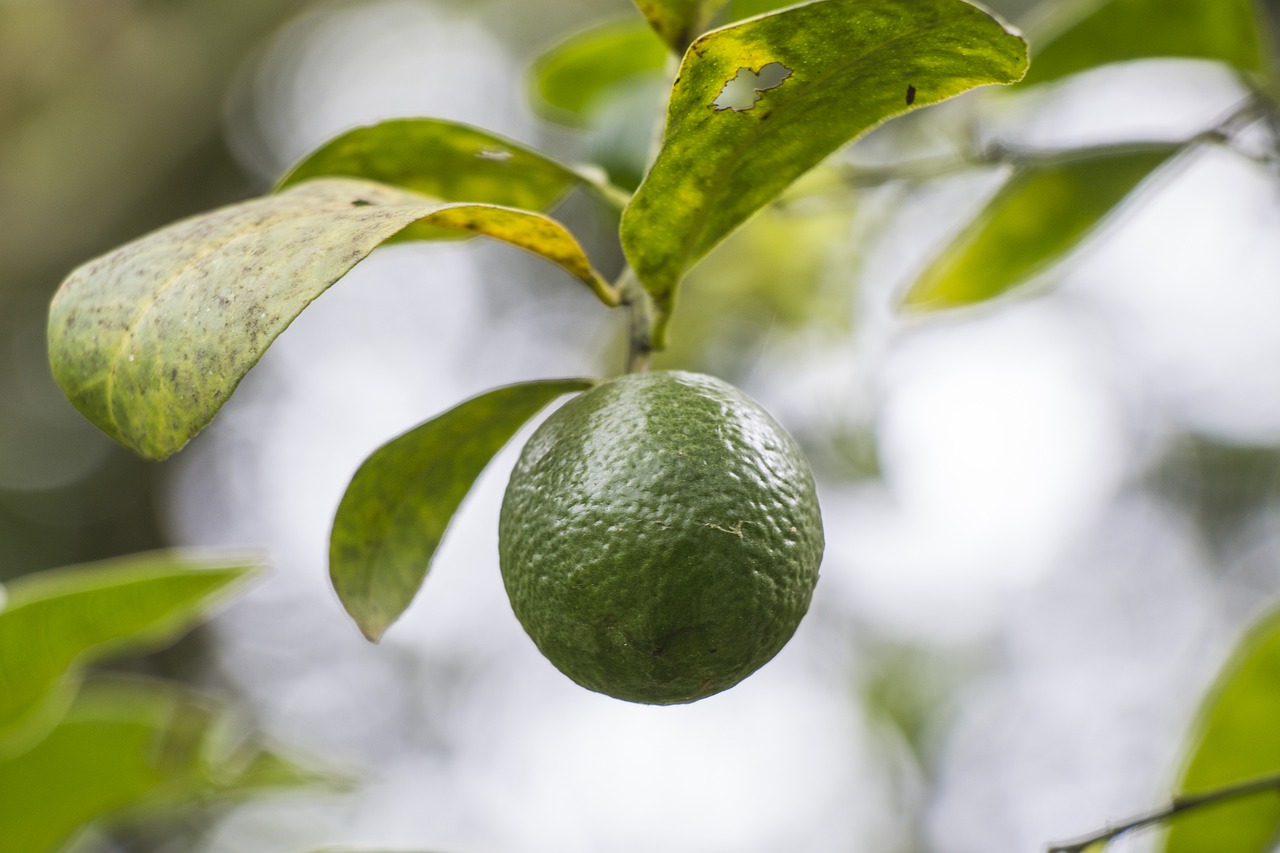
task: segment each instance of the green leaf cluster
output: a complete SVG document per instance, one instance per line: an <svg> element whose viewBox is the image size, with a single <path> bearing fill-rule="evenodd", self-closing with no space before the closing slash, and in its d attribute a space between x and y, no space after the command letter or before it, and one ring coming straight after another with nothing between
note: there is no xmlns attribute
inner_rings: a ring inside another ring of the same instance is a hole
<svg viewBox="0 0 1280 853"><path fill-rule="evenodd" d="M548 262L609 307L630 313L630 369L642 369L667 341L681 286L701 260L738 242L800 244L777 219L778 202L839 194L845 204L869 183L915 183L969 169L1003 167L1008 177L976 215L925 260L901 304L920 313L979 305L1043 281L1195 146L1222 144L1261 117L1280 128L1268 37L1254 0L1067 0L1028 28L1030 45L1016 31L979 6L957 0L635 0L638 17L588 29L546 52L531 69L534 106L544 118L590 134L592 163L567 163L485 130L435 118L399 118L348 131L319 147L282 177L271 193L174 223L80 266L63 283L50 308L48 334L53 374L71 402L107 435L147 458L161 460L180 450L210 422L265 351L308 305L382 244L485 236ZM0 624L0 840L26 852L54 851L87 823L138 809L297 783L308 774L258 742L228 754L215 743L222 713L215 703L172 685L95 678L81 687L81 672L104 655L170 642L258 569L255 562L165 554L34 577L13 584ZM487 391L423 422L374 451L356 471L336 511L328 550L332 586L363 634L375 642L412 603L456 511L489 461L530 419L561 396L590 389L595 378L531 381ZM978 141L937 169L896 161L877 173L830 159L835 152L891 120L986 85L1016 85L1023 98L1102 65L1152 58L1197 59L1226 65L1244 82L1249 100L1219 126L1180 141L1142 141L1038 152ZM1280 772L1280 750L1269 730L1280 711L1280 619L1272 614L1245 639L1205 702L1177 788L1194 794ZM1205 850L1263 851L1280 831L1280 804L1257 795L1175 820L1163 845L1171 853ZM615 237L624 268L604 271L555 211L574 191L586 194ZM700 316L727 317L748 276L734 272L733 281L701 283L712 304ZM785 282L750 283L765 299L806 287ZM803 263L757 264L756 275L788 276ZM72 772L88 780L64 796L59 786ZM734 269L731 263L706 264L704 275ZM816 219L794 226L813 237ZM1101 850L1107 838L1071 849Z"/></svg>
<svg viewBox="0 0 1280 853"><path fill-rule="evenodd" d="M590 127L627 93L661 78L668 53L683 57L670 92L665 131L650 162L638 163L635 196L611 183L595 165L572 166L484 130L432 118L396 119L349 131L327 142L292 168L271 193L173 224L79 267L62 283L49 312L49 347L54 376L70 400L106 434L148 458L163 459L179 450L210 421L269 346L303 309L378 246L388 242L481 235L515 246L556 265L610 307L626 306L632 314L632 367L647 365L649 351L663 348L677 284L699 259L841 146L894 116L950 98L979 85L1016 82L1026 69L1026 44L1000 21L964 0L821 0L796 6L716 0L636 0L650 31L634 24L597 27L551 50L535 65L535 93L548 117ZM591 387L591 379L532 382L488 392L422 424L379 449L358 469L338 509L331 536L330 569L334 589L365 635L376 640L410 604L455 511L487 462L531 416L558 396ZM548 212L576 188L595 196L606 216L622 213L618 240L630 266L612 283L597 271L580 242ZM744 80L746 103L727 106ZM731 22L707 32L718 14Z"/></svg>
<svg viewBox="0 0 1280 853"><path fill-rule="evenodd" d="M258 558L160 552L23 576L11 584L0 617L0 838L8 848L29 853L52 853L99 821L117 821L144 811L172 809L218 798L253 796L260 793L329 781L251 736L229 739L231 718L218 702L175 683L97 675L80 684L85 667L109 655L150 650L174 642L215 607L263 570Z"/></svg>

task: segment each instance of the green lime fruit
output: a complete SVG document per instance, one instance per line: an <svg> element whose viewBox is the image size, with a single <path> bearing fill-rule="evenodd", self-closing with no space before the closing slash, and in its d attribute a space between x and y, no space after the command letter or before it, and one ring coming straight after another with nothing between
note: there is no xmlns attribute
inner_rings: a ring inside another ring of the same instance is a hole
<svg viewBox="0 0 1280 853"><path fill-rule="evenodd" d="M568 401L534 431L511 476L500 515L499 547L502 576L515 614L543 654L566 675L586 688L624 700L650 704L688 703L730 688L774 657L792 636L809 605L825 543L812 474L799 446L758 404L728 384L709 376L680 372L625 374Z"/></svg>

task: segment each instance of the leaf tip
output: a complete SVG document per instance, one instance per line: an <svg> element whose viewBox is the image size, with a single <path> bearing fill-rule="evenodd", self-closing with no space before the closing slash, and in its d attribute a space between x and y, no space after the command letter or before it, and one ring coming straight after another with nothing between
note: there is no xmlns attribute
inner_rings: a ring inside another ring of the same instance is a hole
<svg viewBox="0 0 1280 853"><path fill-rule="evenodd" d="M389 623L375 622L368 620L364 620L354 617L358 628L365 639L372 644L378 645L389 627Z"/></svg>

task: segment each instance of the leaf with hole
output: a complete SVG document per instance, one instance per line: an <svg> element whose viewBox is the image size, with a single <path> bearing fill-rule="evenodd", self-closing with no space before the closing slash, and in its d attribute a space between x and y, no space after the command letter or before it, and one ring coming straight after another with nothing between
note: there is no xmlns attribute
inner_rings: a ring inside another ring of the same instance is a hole
<svg viewBox="0 0 1280 853"><path fill-rule="evenodd" d="M1033 61L1023 85L1047 82L1109 63L1159 57L1171 57L1216 60L1247 72L1263 72L1268 64L1261 21L1253 0L1077 0L1052 7L1052 12L1032 34Z"/></svg>
<svg viewBox="0 0 1280 853"><path fill-rule="evenodd" d="M384 184L344 178L323 178L299 184L280 193L234 205L179 222L115 250L75 270L56 293L50 312L49 345L54 377L78 409L108 435L147 458L163 459L180 449L208 423L276 337L312 301L382 243L411 227L426 225L489 236L535 254L562 267L609 304L617 304L616 294L591 266L580 245L562 225L540 214L495 205L442 203Z"/></svg>
<svg viewBox="0 0 1280 853"><path fill-rule="evenodd" d="M593 387L594 379L568 379L527 382L491 390L423 423L379 448L358 469L339 504L330 539L330 575L339 599L367 638L375 642L410 604L424 580L434 554L456 510L485 466L525 422L557 397Z"/></svg>
<svg viewBox="0 0 1280 853"><path fill-rule="evenodd" d="M1255 625L1238 644L1201 705L1189 742L1187 759L1175 787L1179 794L1201 793L1267 775L1280 774L1280 740L1275 737L1276 720L1280 718L1280 610L1274 610ZM1163 853L1200 853L1211 849L1236 853L1264 853L1273 849L1280 826L1280 801L1273 791L1201 809L1172 821L1163 842Z"/></svg>
<svg viewBox="0 0 1280 853"><path fill-rule="evenodd" d="M411 118L390 120L352 130L335 137L297 163L278 184L277 191L319 177L348 177L374 181L406 189L438 201L491 204L543 212L555 206L570 191L581 184L596 190L599 180L513 141L473 127L441 119ZM459 236L457 231L439 229L438 235Z"/></svg>
<svg viewBox="0 0 1280 853"><path fill-rule="evenodd" d="M176 639L239 585L262 569L260 560L161 552L65 568L21 577L8 584L8 598L0 616L0 754L23 748L54 724L74 694L77 671L87 663L108 653L165 645Z"/></svg>
<svg viewBox="0 0 1280 853"><path fill-rule="evenodd" d="M1094 231L1147 177L1171 159L1179 149L1174 145L1125 146L1072 153L1068 159L1021 165L978 215L936 257L914 283L904 299L904 308L934 310L966 306L988 300L1014 289L1067 254Z"/></svg>
<svg viewBox="0 0 1280 853"><path fill-rule="evenodd" d="M228 723L226 712L208 699L170 683L101 677L88 683L60 723L41 741L26 751L0 760L0 834L5 849L25 853L54 853L97 821L116 822L141 809L177 809L213 799L239 799L306 785L334 785L338 780L310 771L251 737L242 740L232 749L221 748L218 734Z"/></svg>
<svg viewBox="0 0 1280 853"><path fill-rule="evenodd" d="M683 53L690 42L701 33L712 16L725 4L726 0L634 0L635 4L642 12L654 30L677 54Z"/></svg>
<svg viewBox="0 0 1280 853"><path fill-rule="evenodd" d="M666 47L652 29L639 22L628 20L600 25L578 33L544 53L533 65L531 77L535 108L546 118L576 127L590 127L592 116L614 92L637 79L661 77L668 54Z"/></svg>
<svg viewBox="0 0 1280 853"><path fill-rule="evenodd" d="M663 343L665 323L678 284L685 271L743 222L842 145L898 114L944 100L981 84L1016 82L1026 69L1026 44L990 15L962 0L819 0L716 30L698 39L687 51L671 96L664 140L654 165L624 213L620 233L627 258L656 303L659 314L658 345ZM771 77L753 89L745 109L719 108L727 84L745 73Z"/></svg>

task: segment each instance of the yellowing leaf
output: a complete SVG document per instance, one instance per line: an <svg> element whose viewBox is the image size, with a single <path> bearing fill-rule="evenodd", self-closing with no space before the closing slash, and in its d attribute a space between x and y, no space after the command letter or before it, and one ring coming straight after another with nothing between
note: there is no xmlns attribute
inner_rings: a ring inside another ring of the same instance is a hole
<svg viewBox="0 0 1280 853"><path fill-rule="evenodd" d="M1171 158L1179 148L1173 145L1107 148L1058 162L1022 165L976 217L928 266L903 300L906 308L932 310L960 307L988 300L1011 290L1050 265L1088 236L1142 181Z"/></svg>
<svg viewBox="0 0 1280 853"><path fill-rule="evenodd" d="M562 225L540 214L492 205L431 202L418 195L379 183L328 177L299 184L280 193L219 209L169 226L88 263L73 272L53 298L49 327L50 356L55 379L78 409L109 436L149 458L162 459L177 451L209 422L274 339L310 303L382 242L415 227L444 228L496 238L556 263L611 304L617 304L613 289L593 270L580 245Z"/></svg>
<svg viewBox="0 0 1280 853"><path fill-rule="evenodd" d="M592 387L594 380L571 379L528 382L491 390L429 420L379 448L359 467L339 506L330 539L330 574L337 595L367 638L375 641L404 612L424 581L431 560L457 508L489 461L525 422L556 397Z"/></svg>
<svg viewBox="0 0 1280 853"><path fill-rule="evenodd" d="M987 13L961 0L821 0L748 20L705 34L690 46L672 92L663 145L651 170L623 215L621 235L628 260L657 305L659 315L658 346L678 282L687 269L739 225L839 147L895 115L946 99L981 84L1014 82L1026 71L1026 44ZM743 102L725 89L733 80L752 80Z"/></svg>

